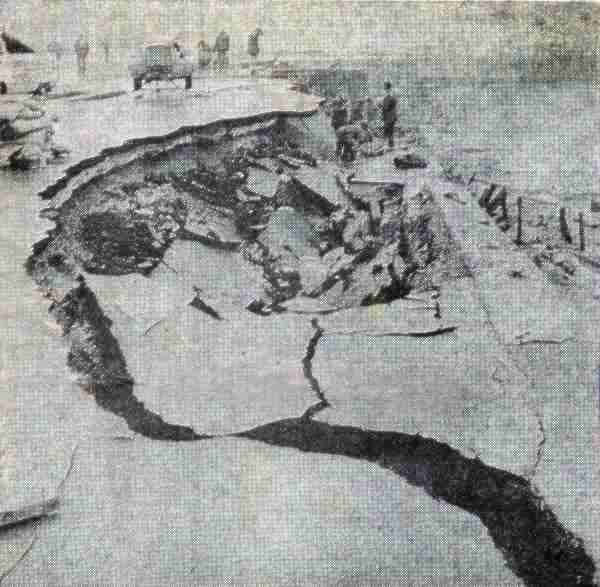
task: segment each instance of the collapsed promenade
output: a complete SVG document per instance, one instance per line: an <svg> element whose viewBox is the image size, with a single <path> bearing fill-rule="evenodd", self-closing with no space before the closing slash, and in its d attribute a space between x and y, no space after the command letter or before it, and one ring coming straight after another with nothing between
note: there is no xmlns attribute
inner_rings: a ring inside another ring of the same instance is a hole
<svg viewBox="0 0 600 587"><path fill-rule="evenodd" d="M3 241L11 251L2 262L2 283L9 336L4 340L2 377L10 391L3 424L4 483L13 508L61 493L58 515L4 532L1 559L7 584L35 584L48 574L47 560L62 561L43 582L84 584L91 567L98 582L153 584L232 583L323 584L342 582L434 584L593 584L600 548L596 534L594 441L597 437L595 306L586 288L560 288L484 214L475 190L440 179L435 169L398 172L388 155L354 170L354 180L320 154L331 139L317 100L276 84L231 82L220 91L188 98L175 93L115 96L111 106L56 101L74 157L64 165L8 179L2 202ZM356 178L374 175L391 179L376 187L356 183Z"/></svg>

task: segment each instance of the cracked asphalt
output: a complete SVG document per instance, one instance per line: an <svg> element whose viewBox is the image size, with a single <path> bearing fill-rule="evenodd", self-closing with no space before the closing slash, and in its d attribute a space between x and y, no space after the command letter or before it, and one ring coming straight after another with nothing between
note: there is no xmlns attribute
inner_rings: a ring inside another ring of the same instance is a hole
<svg viewBox="0 0 600 587"><path fill-rule="evenodd" d="M564 376L563 349L528 347L517 355L518 369L507 355L506 340L498 341L488 327L502 320L484 312L470 280L458 280L442 290L442 323L460 326L456 333L423 339L327 335L341 329L386 331L440 327L439 321L410 301L319 316L316 324L305 314L263 318L241 311L235 293L254 287L256 276L239 271L232 256L195 243L180 243L173 260L189 268L196 285L210 284L206 301L224 318L220 322L188 305L186 289L164 272L143 283L102 276L85 276L111 326L135 383L134 396L167 423L191 427L199 434L237 435L188 443L160 442L133 433L122 419L101 408L73 380L57 328L47 314L47 305L22 268L30 247L48 226L36 216L42 205L35 195L50 179L42 174L34 178L9 178L2 193L2 240L12 252L1 262L2 293L16 304L3 307L9 330L4 346L2 376L12 395L2 415L4 503L24 501L54 492L75 445L81 446L57 517L33 527L17 528L0 536L0 564L8 570L35 538L35 544L6 580L6 584L24 585L113 584L163 585L168 584L365 584L535 584L533 559L520 557L518 541L506 553L503 540L517 524L504 503L490 505L502 484L515 488L522 501L521 513L537 507L526 477L538 482L559 517L534 518L525 534L571 541L567 527L585 539L586 551L596 553L594 538L555 479L565 471L557 434L542 423L551 414L567 427L560 398L549 402L542 390ZM581 548L565 566L586 571L585 581L592 585L593 566ZM475 475L466 496L449 485L459 470ZM144 332L158 304L166 318L145 336ZM588 451L577 475L593 474L593 456ZM161 134L183 122L164 119L152 131ZM574 577L552 567L553 577L565 585ZM145 129L139 120L124 131L142 135ZM551 359L554 368L542 376L542 360ZM566 364L577 350L568 344ZM283 96L265 102L287 103ZM585 444L577 435L572 446ZM115 139L106 135L104 147Z"/></svg>

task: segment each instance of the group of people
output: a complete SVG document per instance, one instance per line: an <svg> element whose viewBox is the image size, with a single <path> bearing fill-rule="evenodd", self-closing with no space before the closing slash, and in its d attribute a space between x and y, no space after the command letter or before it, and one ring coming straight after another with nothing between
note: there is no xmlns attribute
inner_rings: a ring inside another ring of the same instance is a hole
<svg viewBox="0 0 600 587"><path fill-rule="evenodd" d="M354 161L359 151L366 156L373 155L373 133L372 129L380 118L383 124L383 135L388 144L389 149L394 149L394 137L397 118L397 100L392 91L392 86L390 82L385 82L384 87L386 94L380 104L376 105L373 99L369 97L364 100L357 100L350 104L341 96L334 100L331 115L331 123L336 136L336 156L346 162Z"/></svg>
<svg viewBox="0 0 600 587"><path fill-rule="evenodd" d="M230 38L226 31L221 31L217 37L213 47L210 46L205 40L201 40L198 44L199 58L199 63L200 69L207 69L212 62L217 70L223 70L227 68L229 64ZM257 28L249 34L247 52L253 62L256 61L260 53L260 48L259 39L264 34L261 28Z"/></svg>
<svg viewBox="0 0 600 587"><path fill-rule="evenodd" d="M218 35L212 48L205 40L200 40L197 46L198 50L198 63L201 70L208 68L211 64L218 70L224 70L229 66L230 36L226 31L221 31ZM87 61L91 46L85 37L79 36L73 46L77 61L78 72L81 77L86 76ZM251 60L255 63L260 53L260 37L264 34L261 28L257 28L249 34L247 51ZM60 70L61 59L64 54L64 48L58 41L51 41L48 46L48 51L54 58L56 69ZM102 38L99 44L103 51L106 63L109 62L111 45L108 38Z"/></svg>
<svg viewBox="0 0 600 587"><path fill-rule="evenodd" d="M90 46L88 41L84 36L79 36L76 40L73 46L77 61L78 74L82 77L86 75L87 64L87 60L90 50ZM62 44L57 41L51 41L48 46L48 52L53 55L57 73L60 73L60 67L62 58L64 51ZM100 42L105 58L105 62L109 62L110 48L110 42L108 38L104 38Z"/></svg>

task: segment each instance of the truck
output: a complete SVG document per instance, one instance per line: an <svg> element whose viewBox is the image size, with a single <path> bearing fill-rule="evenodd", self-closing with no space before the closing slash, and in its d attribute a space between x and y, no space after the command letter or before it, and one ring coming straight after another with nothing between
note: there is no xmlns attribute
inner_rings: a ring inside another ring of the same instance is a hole
<svg viewBox="0 0 600 587"><path fill-rule="evenodd" d="M176 42L166 41L158 41L145 44L129 65L128 69L133 79L133 91L141 90L143 84L155 81L172 81L179 79L185 79L185 89L190 89L192 86L193 64L185 55Z"/></svg>

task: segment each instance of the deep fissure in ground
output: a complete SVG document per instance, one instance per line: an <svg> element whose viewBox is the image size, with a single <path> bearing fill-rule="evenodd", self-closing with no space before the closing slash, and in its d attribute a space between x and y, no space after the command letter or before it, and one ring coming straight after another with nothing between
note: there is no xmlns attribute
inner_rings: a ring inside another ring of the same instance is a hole
<svg viewBox="0 0 600 587"><path fill-rule="evenodd" d="M315 298L331 309L387 302L410 292L435 289L442 279L462 274L462 263L431 192L423 191L407 199L398 185L374 191L370 199L379 202L379 214L366 197L338 207L292 176L294 166L317 164L310 154L285 139L285 124L236 142L197 146L183 152L153 155L122 169L119 177L83 186L59 208L45 213L57 223L46 239L37 243L27 265L36 282L53 301L49 310L62 327L69 344L68 362L100 406L124 418L131 429L152 439L185 441L211 438L186 427L168 424L135 398L133 380L107 318L81 272L121 275L134 272L150 276L175 238L192 239L239 254L263 268L265 295L248 303L248 310L267 317L285 310L286 303L295 298ZM316 453L335 454L378 463L430 494L479 516L512 570L529 585L592 585L595 568L581 541L563 527L527 480L465 457L447 445L418 435L358 429L315 421L313 415L329 405L312 372L312 362L322 330L315 321L315 333L308 343L303 363L305 377L320 401L301 417L267 424L235 436ZM306 258L320 259L320 271L305 273ZM273 193L260 193L249 186L254 185L274 185ZM180 166L182 160L193 161L187 169Z"/></svg>

